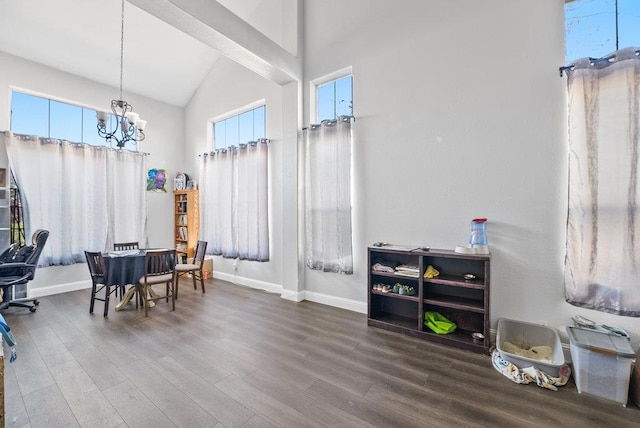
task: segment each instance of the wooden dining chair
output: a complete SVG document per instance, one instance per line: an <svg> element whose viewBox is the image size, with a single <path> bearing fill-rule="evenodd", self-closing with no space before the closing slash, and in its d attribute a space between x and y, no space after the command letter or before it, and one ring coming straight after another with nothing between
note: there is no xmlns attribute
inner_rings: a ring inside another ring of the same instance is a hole
<svg viewBox="0 0 640 428"><path fill-rule="evenodd" d="M108 315L109 302L111 293L117 290L118 286L110 286L108 280L104 259L101 252L91 252L85 251L85 256L92 280L92 286L90 306L90 313L93 313L95 301L98 300L104 302L104 317ZM104 290L104 297L102 298L97 297L97 293Z"/></svg>
<svg viewBox="0 0 640 428"><path fill-rule="evenodd" d="M114 243L114 251L121 251L139 249L139 243L137 242L122 242L120 243ZM124 286L119 287L119 295L120 299L122 299L125 293L126 289L127 288L123 285Z"/></svg>
<svg viewBox="0 0 640 428"><path fill-rule="evenodd" d="M194 289L197 289L197 285L196 281L199 280L201 283L202 292L205 293L204 281L203 266L205 258L206 250L208 244L207 241L201 241L199 240L196 245L193 263L177 264L175 268L176 272L176 285L175 283L176 298L178 298L178 291L179 287L178 285L180 276L191 273Z"/></svg>
<svg viewBox="0 0 640 428"><path fill-rule="evenodd" d="M139 249L139 243L137 242L126 242L122 243L114 243L114 251L119 251L128 250Z"/></svg>
<svg viewBox="0 0 640 428"><path fill-rule="evenodd" d="M149 303L157 300L164 299L168 302L171 297L172 310L175 310L175 294L174 290L175 276L176 254L176 250L146 250L144 265L145 267L145 272L136 285L137 289L138 298L136 298L136 307L139 298L145 310L145 316L148 316L148 311ZM165 284L165 295L158 295L151 287L158 284Z"/></svg>

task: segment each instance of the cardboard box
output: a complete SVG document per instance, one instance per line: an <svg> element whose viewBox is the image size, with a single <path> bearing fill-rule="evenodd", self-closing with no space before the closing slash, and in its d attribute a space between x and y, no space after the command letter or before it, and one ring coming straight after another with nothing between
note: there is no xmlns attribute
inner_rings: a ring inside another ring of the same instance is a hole
<svg viewBox="0 0 640 428"><path fill-rule="evenodd" d="M203 278L205 279L209 279L213 277L213 257L211 256L206 256L203 265ZM187 263L191 264L195 263L193 258L188 258ZM189 273L188 276L191 277L191 273Z"/></svg>

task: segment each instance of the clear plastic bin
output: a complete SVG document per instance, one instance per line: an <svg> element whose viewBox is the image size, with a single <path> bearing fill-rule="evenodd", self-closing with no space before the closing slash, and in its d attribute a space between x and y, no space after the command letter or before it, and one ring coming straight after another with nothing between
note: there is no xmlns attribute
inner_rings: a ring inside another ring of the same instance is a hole
<svg viewBox="0 0 640 428"><path fill-rule="evenodd" d="M567 331L569 336L571 356L574 368L573 372L577 388L579 393L585 393L614 401L626 406L628 398L629 384L632 362L636 359L628 339L595 331L568 326Z"/></svg>

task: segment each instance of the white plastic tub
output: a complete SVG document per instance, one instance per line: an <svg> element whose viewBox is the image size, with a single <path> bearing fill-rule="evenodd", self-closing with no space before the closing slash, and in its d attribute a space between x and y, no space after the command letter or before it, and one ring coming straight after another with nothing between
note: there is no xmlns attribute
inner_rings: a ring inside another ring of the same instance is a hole
<svg viewBox="0 0 640 428"><path fill-rule="evenodd" d="M558 377L560 368L565 364L565 361L560 338L556 330L550 327L540 325L526 322L511 320L502 318L498 322L498 327L496 341L496 347L502 359L510 362L515 365L520 369L532 366L554 377ZM504 346L504 342L509 342L521 348L526 349L537 346L549 346L552 350L552 357L551 361L539 360L515 354L505 351Z"/></svg>
<svg viewBox="0 0 640 428"><path fill-rule="evenodd" d="M629 384L632 363L635 359L635 355L627 339L602 333L596 331L586 330L568 326L567 330L570 341L571 356L574 368L574 376L579 393L585 393L614 401L626 406L628 398Z"/></svg>

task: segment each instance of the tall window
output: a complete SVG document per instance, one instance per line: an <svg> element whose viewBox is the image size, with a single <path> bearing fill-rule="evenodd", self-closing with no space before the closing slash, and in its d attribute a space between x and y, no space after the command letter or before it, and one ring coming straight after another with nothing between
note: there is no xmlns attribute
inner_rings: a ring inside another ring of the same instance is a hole
<svg viewBox="0 0 640 428"><path fill-rule="evenodd" d="M213 122L213 149L224 149L253 141L265 138L266 132L266 106L263 105Z"/></svg>
<svg viewBox="0 0 640 428"><path fill-rule="evenodd" d="M11 129L13 133L32 135L57 139L78 143L84 143L96 146L107 146L106 140L98 136L97 127L96 110L16 91L12 91L11 104ZM113 129L115 125L115 117L110 113L107 129ZM124 148L133 151L138 150L132 142L127 142Z"/></svg>
<svg viewBox="0 0 640 428"><path fill-rule="evenodd" d="M12 191L11 208L18 212L22 202L24 218L12 217L12 229L30 232L40 228L50 230L50 237L41 259L43 265L71 264L84 261L84 250L107 250L116 241L133 241L146 242L146 156L129 146L127 151L106 148L105 140L98 137L95 110L14 91L12 97L11 133L4 134L5 144L16 186ZM20 197L16 196L19 187Z"/></svg>
<svg viewBox="0 0 640 428"><path fill-rule="evenodd" d="M266 106L258 102L251 106L231 112L211 123L214 152L203 156L200 168L200 189L201 219L200 236L209 242L207 252L216 255L243 260L266 262L270 257L269 243L268 198L268 141L265 137L266 133Z"/></svg>
<svg viewBox="0 0 640 428"><path fill-rule="evenodd" d="M316 120L318 124L323 120L331 120L335 119L339 116L353 116L352 76L348 75L316 86L316 109L317 115Z"/></svg>
<svg viewBox="0 0 640 428"><path fill-rule="evenodd" d="M630 46L638 46L640 42L640 1L636 0L565 0L566 63L568 64L577 59L586 57L599 58L622 48Z"/></svg>
<svg viewBox="0 0 640 428"><path fill-rule="evenodd" d="M303 132L305 156L305 263L310 269L345 274L353 274L351 206L351 163L353 112L352 80L351 69L346 69L311 82L311 111L315 110L315 125L309 125Z"/></svg>
<svg viewBox="0 0 640 428"><path fill-rule="evenodd" d="M636 0L575 0L565 2L566 46L567 66L560 69L566 71L567 80L569 163L569 181L565 268L565 300L573 305L621 315L640 317L640 292L637 286L640 274L637 261L640 256L640 220L638 175L640 132L640 118L638 114L640 87L636 75L640 60L640 2Z"/></svg>

